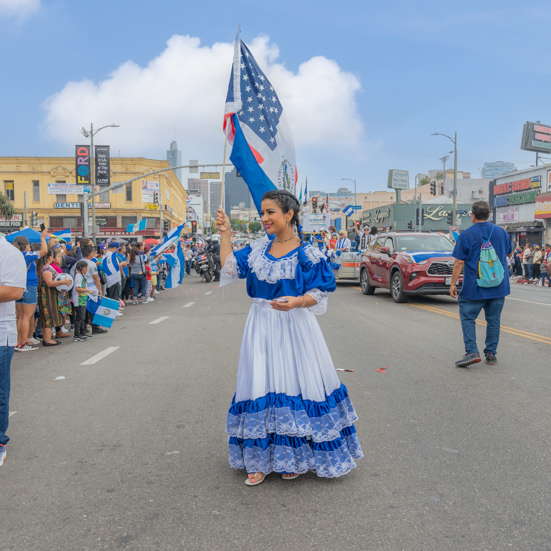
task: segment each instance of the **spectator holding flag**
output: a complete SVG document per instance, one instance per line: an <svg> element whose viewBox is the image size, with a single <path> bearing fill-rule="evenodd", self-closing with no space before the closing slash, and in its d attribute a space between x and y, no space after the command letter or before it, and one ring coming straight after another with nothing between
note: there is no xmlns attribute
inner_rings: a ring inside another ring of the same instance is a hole
<svg viewBox="0 0 551 551"><path fill-rule="evenodd" d="M129 256L129 266L133 283L133 299L132 304L138 304L138 297L141 296L141 303L144 304L148 302L146 295L147 280L146 279L146 271L144 258L142 253L143 247L143 243L137 243L132 249Z"/></svg>
<svg viewBox="0 0 551 551"><path fill-rule="evenodd" d="M121 294L121 271L117 254L119 247L119 243L115 241L111 241L108 246L108 250L103 259L102 264L102 269L106 277L106 297L119 301Z"/></svg>

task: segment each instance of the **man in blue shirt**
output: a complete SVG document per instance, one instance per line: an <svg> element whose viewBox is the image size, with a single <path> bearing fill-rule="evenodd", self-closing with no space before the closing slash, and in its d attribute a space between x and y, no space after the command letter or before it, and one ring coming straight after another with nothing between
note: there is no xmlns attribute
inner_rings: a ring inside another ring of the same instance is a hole
<svg viewBox="0 0 551 551"><path fill-rule="evenodd" d="M453 252L455 260L450 289L450 296L458 299L463 336L466 354L462 359L457 361L455 365L462 368L481 361L476 341L476 320L481 310L484 309L487 326L484 352L487 364L492 365L496 363L496 355L500 331L500 319L506 296L510 294L510 284L508 276L507 259L513 252L512 240L504 229L489 222L490 207L485 201L474 202L472 209L472 226L460 234ZM491 233L490 241L499 259L503 265L505 276L499 285L490 288L480 287L477 283L481 244L489 238ZM456 282L463 270L463 284L458 297Z"/></svg>

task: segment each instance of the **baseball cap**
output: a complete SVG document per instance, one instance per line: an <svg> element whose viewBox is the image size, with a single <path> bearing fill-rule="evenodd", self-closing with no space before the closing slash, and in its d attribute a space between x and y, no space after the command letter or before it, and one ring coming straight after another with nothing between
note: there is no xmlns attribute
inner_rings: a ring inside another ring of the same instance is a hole
<svg viewBox="0 0 551 551"><path fill-rule="evenodd" d="M120 245L119 244L117 241L112 241L108 244L109 248L119 248Z"/></svg>

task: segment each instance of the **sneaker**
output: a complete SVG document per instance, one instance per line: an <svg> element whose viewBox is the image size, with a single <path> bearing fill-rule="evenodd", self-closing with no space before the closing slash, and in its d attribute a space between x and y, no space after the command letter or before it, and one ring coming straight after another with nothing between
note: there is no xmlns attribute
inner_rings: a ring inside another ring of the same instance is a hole
<svg viewBox="0 0 551 551"><path fill-rule="evenodd" d="M70 331L74 331L74 324L71 324L70 327Z"/></svg>
<svg viewBox="0 0 551 551"><path fill-rule="evenodd" d="M154 299L156 298L150 297L146 300L149 302L152 302L156 300Z"/></svg>
<svg viewBox="0 0 551 551"><path fill-rule="evenodd" d="M117 314L117 316L123 316L124 314L122 312L118 311Z"/></svg>
<svg viewBox="0 0 551 551"><path fill-rule="evenodd" d="M149 300L148 299L144 299L140 301L141 304L145 304L149 303Z"/></svg>
<svg viewBox="0 0 551 551"><path fill-rule="evenodd" d="M491 365L495 365L495 364L497 361L496 355L494 353L488 352L490 353L486 353L485 358L486 356L486 364Z"/></svg>
<svg viewBox="0 0 551 551"><path fill-rule="evenodd" d="M138 304L138 300L133 300L132 299L131 304L136 305Z"/></svg>
<svg viewBox="0 0 551 551"><path fill-rule="evenodd" d="M64 327L66 326L62 326L61 328L61 332L65 334L69 333L69 331Z"/></svg>
<svg viewBox="0 0 551 551"><path fill-rule="evenodd" d="M0 466L2 466L4 461L5 460L7 456L6 449L5 445L1 445L0 443Z"/></svg>
<svg viewBox="0 0 551 551"><path fill-rule="evenodd" d="M90 337L91 339L91 335L82 335L78 338L82 339L80 340L84 342L87 341Z"/></svg>
<svg viewBox="0 0 551 551"><path fill-rule="evenodd" d="M39 347L28 344L19 344L13 349L16 351L20 352L24 352L38 350L38 348Z"/></svg>
<svg viewBox="0 0 551 551"><path fill-rule="evenodd" d="M92 334L101 334L109 332L107 330L100 327L94 327L92 330Z"/></svg>
<svg viewBox="0 0 551 551"><path fill-rule="evenodd" d="M91 333L86 333L83 337L83 338L88 339L89 339L93 338L93 334Z"/></svg>
<svg viewBox="0 0 551 551"><path fill-rule="evenodd" d="M154 294L159 294L159 291L155 289L154 292Z"/></svg>
<svg viewBox="0 0 551 551"><path fill-rule="evenodd" d="M73 342L84 342L84 340L80 337L76 337L76 335L73 339Z"/></svg>
<svg viewBox="0 0 551 551"><path fill-rule="evenodd" d="M41 341L43 340L43 336L42 335L38 335L35 333L33 333L33 338L36 340Z"/></svg>
<svg viewBox="0 0 551 551"><path fill-rule="evenodd" d="M469 354L465 354L465 355L462 359L455 362L456 367L463 368L467 367L472 364L481 362L481 359L479 353L467 353Z"/></svg>
<svg viewBox="0 0 551 551"><path fill-rule="evenodd" d="M33 337L28 339L27 338L27 343L31 344L32 345L36 345L40 344L40 340L37 339Z"/></svg>

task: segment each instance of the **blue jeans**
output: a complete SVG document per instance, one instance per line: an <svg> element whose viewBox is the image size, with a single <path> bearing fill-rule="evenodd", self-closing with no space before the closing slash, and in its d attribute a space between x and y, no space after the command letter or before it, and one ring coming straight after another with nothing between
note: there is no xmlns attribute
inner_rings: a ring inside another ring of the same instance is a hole
<svg viewBox="0 0 551 551"><path fill-rule="evenodd" d="M499 340L500 330L500 322L501 314L505 301L505 297L481 300L470 300L459 295L458 300L465 350L467 354L478 353L478 349L476 341L476 319L483 308L485 312L485 317L487 324L484 354L491 353L496 354Z"/></svg>
<svg viewBox="0 0 551 551"><path fill-rule="evenodd" d="M9 438L6 434L9 422L9 408L10 386L11 381L10 374L10 367L14 351L14 347L6 346L0 346L0 444L5 445L9 442Z"/></svg>
<svg viewBox="0 0 551 551"><path fill-rule="evenodd" d="M146 289L147 282L145 274L132 274L133 286L133 297L135 301L137 298L139 293L141 293L143 299L145 299Z"/></svg>
<svg viewBox="0 0 551 551"><path fill-rule="evenodd" d="M528 279L532 279L533 271L533 264L525 264L525 271L526 269L525 277Z"/></svg>
<svg viewBox="0 0 551 551"><path fill-rule="evenodd" d="M548 282L548 284L551 288L551 279L544 267L544 271L542 272L541 273L541 283L543 287L545 283L546 278Z"/></svg>

